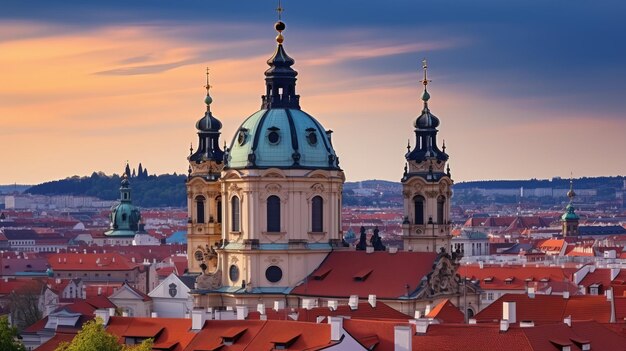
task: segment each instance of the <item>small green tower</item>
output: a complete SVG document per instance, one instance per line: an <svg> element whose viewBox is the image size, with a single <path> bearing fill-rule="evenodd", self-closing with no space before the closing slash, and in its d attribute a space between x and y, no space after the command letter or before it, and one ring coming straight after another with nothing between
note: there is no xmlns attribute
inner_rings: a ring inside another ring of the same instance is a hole
<svg viewBox="0 0 626 351"><path fill-rule="evenodd" d="M129 185L128 175L125 171L121 178L120 195L120 203L112 207L110 217L110 230L106 231L104 236L115 237L134 237L140 230L140 221L141 217L140 212L131 202L131 189Z"/></svg>
<svg viewBox="0 0 626 351"><path fill-rule="evenodd" d="M576 195L573 189L573 181L574 180L570 179L570 190L566 193L569 199L569 203L566 207L566 212L561 216L562 228L562 232L564 237L573 236L578 236L579 232L578 233L579 221L580 217L575 213L575 208L573 205L573 200Z"/></svg>

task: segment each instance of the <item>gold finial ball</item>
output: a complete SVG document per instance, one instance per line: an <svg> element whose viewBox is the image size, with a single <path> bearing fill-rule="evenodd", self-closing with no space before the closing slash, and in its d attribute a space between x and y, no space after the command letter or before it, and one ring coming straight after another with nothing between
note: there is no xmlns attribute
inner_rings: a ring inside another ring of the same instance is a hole
<svg viewBox="0 0 626 351"><path fill-rule="evenodd" d="M282 34L283 33L279 33L276 38L276 41L280 44L282 44L284 40L284 38Z"/></svg>
<svg viewBox="0 0 626 351"><path fill-rule="evenodd" d="M568 198L572 199L572 198L576 196L576 194L573 190L569 190L567 193Z"/></svg>

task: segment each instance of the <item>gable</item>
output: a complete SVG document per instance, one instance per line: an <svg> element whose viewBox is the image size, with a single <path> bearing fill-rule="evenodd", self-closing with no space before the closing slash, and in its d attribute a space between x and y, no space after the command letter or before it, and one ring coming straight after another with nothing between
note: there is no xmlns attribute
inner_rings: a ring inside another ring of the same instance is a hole
<svg viewBox="0 0 626 351"><path fill-rule="evenodd" d="M147 295L153 298L166 298L187 299L189 296L190 289L180 280L176 274L172 273L159 284ZM173 297L169 291L173 289L176 291Z"/></svg>

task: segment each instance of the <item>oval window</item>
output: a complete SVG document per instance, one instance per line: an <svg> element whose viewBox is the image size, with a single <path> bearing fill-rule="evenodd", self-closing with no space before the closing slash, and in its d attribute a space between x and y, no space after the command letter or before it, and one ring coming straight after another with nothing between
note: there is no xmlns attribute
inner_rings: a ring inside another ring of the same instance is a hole
<svg viewBox="0 0 626 351"><path fill-rule="evenodd" d="M245 144L247 140L247 129L242 128L239 131L237 140L239 145L241 146Z"/></svg>
<svg viewBox="0 0 626 351"><path fill-rule="evenodd" d="M314 128L307 128L306 132L306 139L309 144L313 146L315 146L318 142L318 138Z"/></svg>
<svg viewBox="0 0 626 351"><path fill-rule="evenodd" d="M276 144L279 142L280 138L279 133L276 131L270 131L268 135L268 141L272 144Z"/></svg>
<svg viewBox="0 0 626 351"><path fill-rule="evenodd" d="M229 279L233 282L237 282L239 279L239 268L235 265L231 265L229 269Z"/></svg>
<svg viewBox="0 0 626 351"><path fill-rule="evenodd" d="M274 283L279 282L282 278L283 273L281 268L277 266L271 266L269 267L268 267L265 273L266 279L270 282Z"/></svg>

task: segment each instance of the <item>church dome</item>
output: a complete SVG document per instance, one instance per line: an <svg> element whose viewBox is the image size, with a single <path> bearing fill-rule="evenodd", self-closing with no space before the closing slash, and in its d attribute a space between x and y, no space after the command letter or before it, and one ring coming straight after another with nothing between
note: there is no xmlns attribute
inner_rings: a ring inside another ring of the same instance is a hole
<svg viewBox="0 0 626 351"><path fill-rule="evenodd" d="M218 119L214 117L210 111L207 111L201 119L197 121L196 125L196 129L201 132L218 132L222 127L222 123Z"/></svg>
<svg viewBox="0 0 626 351"><path fill-rule="evenodd" d="M132 205L130 194L130 190L128 178L127 174L123 174L120 189L120 203L112 207L110 215L110 230L104 233L107 236L122 237L133 237L139 229L139 224L141 217L139 209Z"/></svg>
<svg viewBox="0 0 626 351"><path fill-rule="evenodd" d="M237 169L244 168L273 168L332 169L338 169L338 161L327 133L322 126L315 118L299 109L277 108L279 109L263 109L253 114L244 121L232 140L229 150L228 167Z"/></svg>
<svg viewBox="0 0 626 351"><path fill-rule="evenodd" d="M279 21L274 28L278 31L276 51L267 62L269 68L265 71L266 93L262 98L261 109L253 114L245 120L235 134L228 150L225 167L233 169L267 168L314 169L334 169L339 170L338 159L330 141L329 134L315 118L300 109L300 95L296 95L296 77L298 73L291 67L296 61L288 55L283 46L284 39L282 32L285 28L285 24Z"/></svg>
<svg viewBox="0 0 626 351"><path fill-rule="evenodd" d="M427 109L424 109L424 110L421 115L417 118L414 124L414 127L420 129L431 129L436 128L439 126L440 122L438 118L434 115Z"/></svg>

